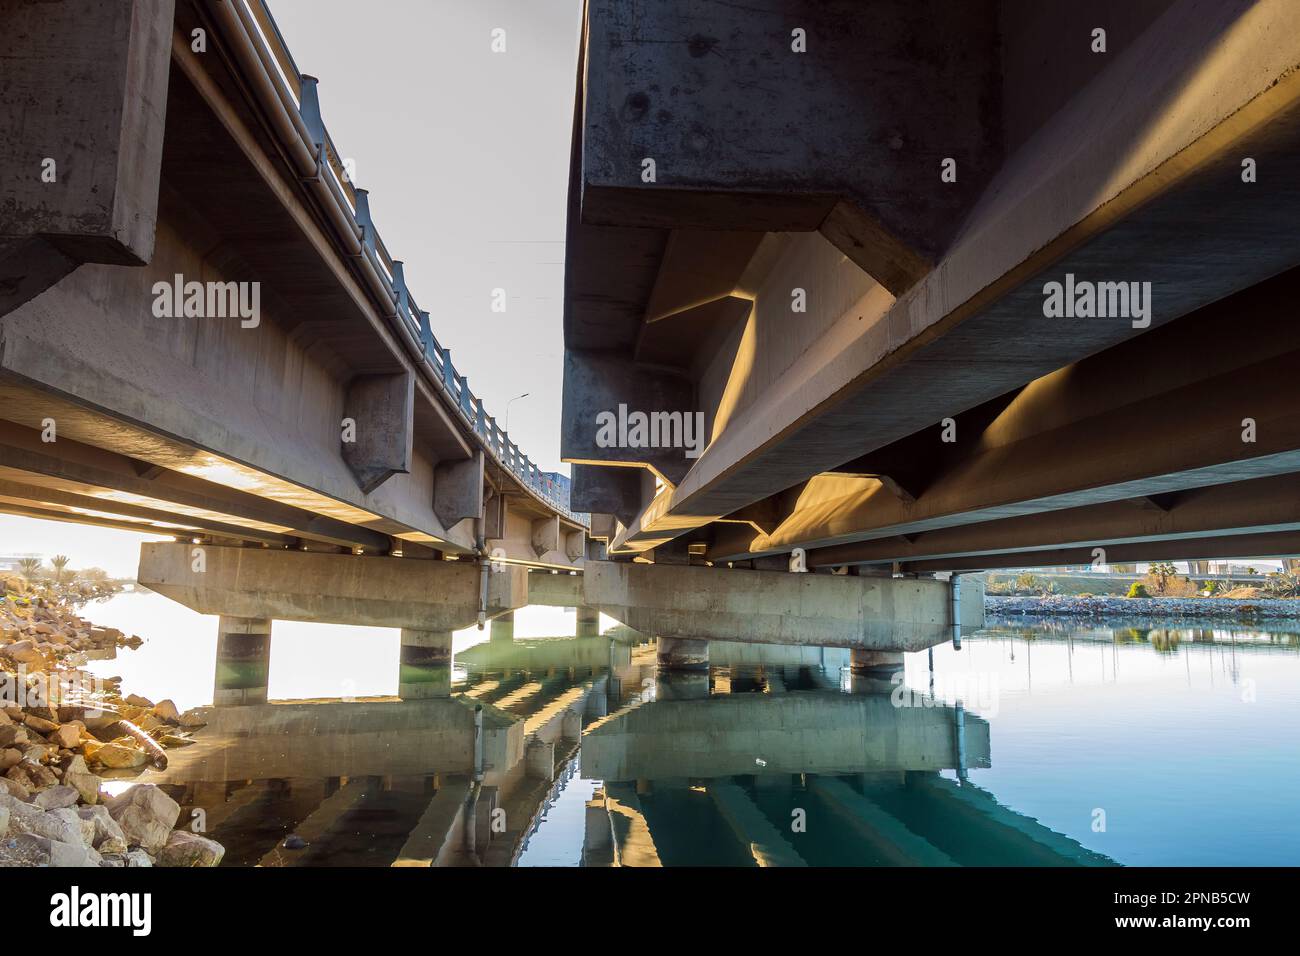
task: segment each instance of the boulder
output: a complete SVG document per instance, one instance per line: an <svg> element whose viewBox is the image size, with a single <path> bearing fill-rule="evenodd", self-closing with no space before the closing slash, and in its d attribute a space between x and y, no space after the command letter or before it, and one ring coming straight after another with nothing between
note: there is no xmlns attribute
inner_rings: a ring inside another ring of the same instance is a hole
<svg viewBox="0 0 1300 956"><path fill-rule="evenodd" d="M174 722L178 720L180 716L178 709L173 701L169 699L164 699L156 704L153 710L154 716L162 720L170 722Z"/></svg>
<svg viewBox="0 0 1300 956"><path fill-rule="evenodd" d="M146 852L140 849L130 850L126 855L126 866L129 868L144 868L153 866L153 860Z"/></svg>
<svg viewBox="0 0 1300 956"><path fill-rule="evenodd" d="M152 710L155 706L153 702L147 698L139 695L132 694L125 698L126 703L132 706L148 710Z"/></svg>
<svg viewBox="0 0 1300 956"><path fill-rule="evenodd" d="M144 766L147 761L147 756L143 751L117 743L109 743L97 749L94 754L95 758L105 766L114 769L134 769Z"/></svg>
<svg viewBox="0 0 1300 956"><path fill-rule="evenodd" d="M0 727L0 747L7 748L25 745L29 739L27 730L23 725L11 724Z"/></svg>
<svg viewBox="0 0 1300 956"><path fill-rule="evenodd" d="M32 799L32 804L44 810L52 810L75 806L80 798L80 793L76 788L66 785L59 785L51 787L36 794Z"/></svg>
<svg viewBox="0 0 1300 956"><path fill-rule="evenodd" d="M0 806L6 806L10 812L9 833L30 833L56 841L75 844L82 842L83 836L81 821L74 811L63 809L46 812L34 805L20 802L11 796L3 795L0 799Z"/></svg>
<svg viewBox="0 0 1300 956"><path fill-rule="evenodd" d="M7 777L0 777L0 796L7 795L24 802L30 800L30 789L21 782Z"/></svg>
<svg viewBox="0 0 1300 956"><path fill-rule="evenodd" d="M44 657L37 649L34 643L30 640L23 640L11 644L4 648L4 652L13 660L21 664L44 664Z"/></svg>
<svg viewBox="0 0 1300 956"><path fill-rule="evenodd" d="M25 723L28 728L43 735L47 735L54 732L58 729L58 724L48 719L32 714L28 714L25 719Z"/></svg>
<svg viewBox="0 0 1300 956"><path fill-rule="evenodd" d="M90 822L93 827L90 842L93 847L102 854L125 855L128 849L127 839L122 829L111 816L107 808L103 806L79 807L76 812L83 822Z"/></svg>
<svg viewBox="0 0 1300 956"><path fill-rule="evenodd" d="M4 772L15 766L21 761L22 757L21 751L13 748L0 749L0 772Z"/></svg>
<svg viewBox="0 0 1300 956"><path fill-rule="evenodd" d="M156 785L144 784L132 787L107 802L108 812L122 829L129 844L154 852L166 845L180 812L180 806Z"/></svg>
<svg viewBox="0 0 1300 956"><path fill-rule="evenodd" d="M51 739L52 742L56 743L63 749L73 749L80 742L81 736L81 729L77 725L71 724L64 724L58 728Z"/></svg>
<svg viewBox="0 0 1300 956"><path fill-rule="evenodd" d="M94 849L78 843L68 843L29 833L22 833L0 841L0 867L80 867L99 866L102 858Z"/></svg>
<svg viewBox="0 0 1300 956"><path fill-rule="evenodd" d="M99 802L99 792L102 781L100 777L88 772L80 773L69 770L64 775L64 782L69 786L76 789L83 803L93 806Z"/></svg>
<svg viewBox="0 0 1300 956"><path fill-rule="evenodd" d="M156 862L158 866L175 867L215 867L220 863L224 855L224 847L215 841L186 830L177 830L172 832L165 846L158 852Z"/></svg>

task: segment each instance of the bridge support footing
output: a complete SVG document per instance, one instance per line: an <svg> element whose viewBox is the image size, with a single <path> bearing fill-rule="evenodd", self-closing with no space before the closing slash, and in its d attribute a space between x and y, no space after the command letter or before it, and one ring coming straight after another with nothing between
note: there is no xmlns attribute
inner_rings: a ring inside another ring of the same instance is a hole
<svg viewBox="0 0 1300 956"><path fill-rule="evenodd" d="M271 620L267 618L250 618L222 615L219 619L213 702L215 707L224 707L263 704L267 702L271 637Z"/></svg>
<svg viewBox="0 0 1300 956"><path fill-rule="evenodd" d="M398 696L404 700L450 697L452 653L452 632L402 628L401 633L400 664Z"/></svg>

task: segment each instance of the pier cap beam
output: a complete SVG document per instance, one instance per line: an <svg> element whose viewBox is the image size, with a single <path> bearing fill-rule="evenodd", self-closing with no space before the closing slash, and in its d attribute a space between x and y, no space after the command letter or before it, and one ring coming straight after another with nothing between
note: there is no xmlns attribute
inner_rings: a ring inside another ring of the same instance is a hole
<svg viewBox="0 0 1300 956"><path fill-rule="evenodd" d="M475 624L480 598L480 567L478 563L361 556L263 549L198 546L187 543L143 543L137 580L143 585L200 613L437 631L454 630ZM527 604L526 570L520 566L504 565L501 570L488 573L488 618Z"/></svg>
<svg viewBox="0 0 1300 956"><path fill-rule="evenodd" d="M917 651L951 638L950 582L931 579L896 579L741 570L682 565L594 562L586 563L583 578L585 603L640 632L666 638L737 641L747 643L844 647L889 651ZM963 580L960 625L971 629L983 625L983 585L978 579Z"/></svg>

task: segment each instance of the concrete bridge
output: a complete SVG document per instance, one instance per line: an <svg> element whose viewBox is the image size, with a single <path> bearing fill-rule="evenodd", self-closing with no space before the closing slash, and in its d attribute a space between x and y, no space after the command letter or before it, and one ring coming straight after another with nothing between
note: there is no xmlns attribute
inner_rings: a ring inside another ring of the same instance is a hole
<svg viewBox="0 0 1300 956"><path fill-rule="evenodd" d="M228 702L260 701L272 619L377 623L403 629L402 696L444 696L452 630L493 619L504 640L517 607L537 602L579 607L579 635L592 636L601 611L658 640L662 667L707 668L710 641L842 647L865 674L982 623L982 586L959 572L1004 566L1211 557L1300 552L1292 477L1300 467L1300 407L1290 380L1300 343L1289 309L1299 292L1300 14L1288 0L1105 2L1082 13L1022 3L788 2L771 12L673 0L634 13L615 0L590 0L584 14L566 254L563 453L574 479L540 472L476 399L381 236L324 123L318 81L298 68L263 0L113 0L97 4L4 4L0 219L0 510L175 536L142 552L140 582L221 620Z"/></svg>
<svg viewBox="0 0 1300 956"><path fill-rule="evenodd" d="M658 562L677 554L718 567L784 567L798 548L810 570L908 574L1092 562L1099 547L1110 561L1294 555L1300 548L1294 477L1300 466L1300 395L1294 387L1300 332L1291 316L1300 288L1300 8L1286 0L1109 2L1078 7L1020 2L788 2L743 10L730 3L675 0L634 9L614 0L589 0L575 116L567 260L563 458L574 463L572 498L613 555ZM702 441L664 435L668 413L701 421Z"/></svg>

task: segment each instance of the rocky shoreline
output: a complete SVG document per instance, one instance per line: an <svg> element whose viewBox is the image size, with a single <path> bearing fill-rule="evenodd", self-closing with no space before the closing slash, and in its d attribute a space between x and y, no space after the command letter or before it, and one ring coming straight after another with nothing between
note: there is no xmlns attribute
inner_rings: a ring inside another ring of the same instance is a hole
<svg viewBox="0 0 1300 956"><path fill-rule="evenodd" d="M171 701L154 702L135 695L122 696L119 679L99 680L83 669L87 659L142 643L115 629L96 626L74 613L82 603L114 593L101 586L29 584L19 575L2 574L3 599L0 603L0 866L218 866L225 851L219 843L186 829L176 829L181 807L160 786L140 783L115 794L104 789L106 774L118 780L166 765L165 749L191 744L190 731L203 724L190 714L181 715Z"/></svg>
<svg viewBox="0 0 1300 956"><path fill-rule="evenodd" d="M1096 619L1115 618L1167 619L1171 618L1245 622L1269 621L1293 621L1300 627L1300 600L1269 598L1130 598L1115 596L985 596L986 616L1000 618L1048 618L1067 617Z"/></svg>

